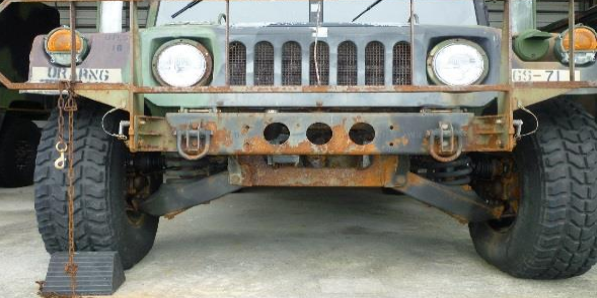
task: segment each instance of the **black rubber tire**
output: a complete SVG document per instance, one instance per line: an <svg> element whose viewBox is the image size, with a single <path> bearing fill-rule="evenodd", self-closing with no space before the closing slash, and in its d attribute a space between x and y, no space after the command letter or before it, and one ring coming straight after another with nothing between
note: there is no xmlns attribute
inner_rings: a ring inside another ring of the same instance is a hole
<svg viewBox="0 0 597 298"><path fill-rule="evenodd" d="M37 149L41 134L39 128L30 120L17 117L12 117L8 116L5 120L4 124L0 133L0 187L21 187L33 184L33 177L35 166L36 149Z"/></svg>
<svg viewBox="0 0 597 298"><path fill-rule="evenodd" d="M131 268L143 258L152 248L157 230L159 218L143 214L140 222L136 225L130 220L125 211L126 177L126 157L129 151L122 142L105 134L101 127L101 118L107 109L94 103L87 102L76 111L75 125L75 238L77 251L119 251L123 266L127 269ZM50 253L66 251L68 246L68 222L66 188L66 169L61 171L54 168L54 162L58 156L55 147L57 132L57 113L54 111L43 131L37 157L37 167L35 173L35 207L39 231L45 244L46 250ZM119 119L108 117L106 121L106 129L115 130Z"/></svg>
<svg viewBox="0 0 597 298"><path fill-rule="evenodd" d="M554 99L535 106L532 110L539 118L539 129L536 134L522 138L513 153L519 171L522 189L522 197L518 214L512 225L505 230L494 229L489 223L471 223L469 227L475 248L481 257L501 270L515 277L531 279L561 279L581 275L589 270L597 261L597 189L596 185L597 165L597 126L594 119L579 105L566 99ZM534 125L534 120L525 118L526 127Z"/></svg>

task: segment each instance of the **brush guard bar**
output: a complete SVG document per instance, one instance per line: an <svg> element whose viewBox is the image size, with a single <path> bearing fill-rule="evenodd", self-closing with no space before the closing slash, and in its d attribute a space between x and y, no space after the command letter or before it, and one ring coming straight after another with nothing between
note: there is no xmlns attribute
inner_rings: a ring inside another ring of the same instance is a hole
<svg viewBox="0 0 597 298"><path fill-rule="evenodd" d="M128 100L117 107L129 111L131 125L129 131L133 136L137 130L138 117L143 117L144 94L157 93L276 93L280 94L289 93L374 93L379 92L402 93L419 93L428 92L451 93L485 92L490 91L499 92L497 117L503 118L508 129L500 138L501 150L512 150L515 145L513 122L513 112L521 102L533 103L562 94L574 89L597 89L597 81L575 81L575 63L569 64L570 82L562 82L514 83L511 76L513 55L510 5L512 0L504 0L504 19L502 31L501 58L500 75L500 83L493 85L449 86L399 86L387 87L365 86L345 87L341 86L265 87L252 86L234 87L229 86L219 87L208 86L184 88L168 87L149 87L141 85L136 60L140 56L138 14L137 4L141 0L129 0L130 8L130 83L107 84L103 83L83 83L77 82L75 46L71 52L70 78L75 92L90 91L117 91L128 92ZM12 90L55 91L60 90L60 83L16 83L8 79L4 74L0 73L0 83ZM90 2L79 0L59 0L55 2L68 2L72 44L75 44L76 16L75 2ZM414 22L410 22L411 72L416 70L413 48L416 27ZM0 13L13 3L44 2L40 0L6 0L0 4ZM574 0L569 0L570 6L569 17L569 28L574 27L575 17ZM228 47L230 39L230 19L229 15L226 19L226 61L228 61ZM136 136L129 139L128 146L133 152L142 150L135 141ZM415 0L410 0L410 19L415 20ZM569 57L574 57L574 47L570 47ZM570 40L574 41L573 30L570 30ZM226 0L227 13L231 4ZM153 6L160 1L150 1ZM540 89L540 92L534 92L530 89ZM227 83L230 75L226 72ZM227 64L226 71L230 70ZM110 0L98 0L101 2Z"/></svg>

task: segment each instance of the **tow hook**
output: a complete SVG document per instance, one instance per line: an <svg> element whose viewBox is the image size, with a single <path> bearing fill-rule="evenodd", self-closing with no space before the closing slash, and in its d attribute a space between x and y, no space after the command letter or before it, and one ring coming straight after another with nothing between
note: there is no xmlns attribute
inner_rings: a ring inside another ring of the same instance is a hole
<svg viewBox="0 0 597 298"><path fill-rule="evenodd" d="M455 128L452 123L440 121L439 124L439 128L427 131L427 135L429 138L429 153L434 159L440 162L451 162L459 158L462 153L464 132L458 128ZM439 145L436 149L436 141L439 140Z"/></svg>
<svg viewBox="0 0 597 298"><path fill-rule="evenodd" d="M177 138L177 150L180 156L188 160L198 160L206 156L209 150L211 143L212 131L201 128L203 125L199 125L197 129L177 129L175 133Z"/></svg>

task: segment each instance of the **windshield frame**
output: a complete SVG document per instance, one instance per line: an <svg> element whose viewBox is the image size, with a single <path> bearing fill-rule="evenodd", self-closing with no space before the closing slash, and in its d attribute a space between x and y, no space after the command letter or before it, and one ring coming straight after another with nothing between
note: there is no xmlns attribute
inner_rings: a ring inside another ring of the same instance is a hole
<svg viewBox="0 0 597 298"><path fill-rule="evenodd" d="M475 13L476 13L477 25L486 27L490 26L489 19L489 15L486 4L484 0L473 0ZM147 20L147 27L157 27L157 20L159 12L159 8L162 1L158 0L149 1L150 3ZM316 14L309 14L309 22L305 24L312 24L316 23ZM325 10L325 0L307 0L311 3L323 2L323 10ZM353 24L356 26L360 26L362 24Z"/></svg>

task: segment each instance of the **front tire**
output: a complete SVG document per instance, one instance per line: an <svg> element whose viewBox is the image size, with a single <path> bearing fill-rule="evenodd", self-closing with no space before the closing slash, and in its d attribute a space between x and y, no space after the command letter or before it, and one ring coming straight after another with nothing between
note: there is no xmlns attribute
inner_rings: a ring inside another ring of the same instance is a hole
<svg viewBox="0 0 597 298"><path fill-rule="evenodd" d="M75 192L75 243L77 251L118 251L124 267L128 270L141 260L150 250L153 245L158 225L159 218L140 213L132 220L127 203L127 172L126 165L129 152L122 142L105 134L101 126L101 118L107 109L94 103L85 102L75 114L74 146ZM58 170L54 168L54 162L58 157L55 147L58 132L56 111L54 112L43 131L37 157L37 166L35 172L35 207L39 231L43 239L47 252L52 253L68 250L68 221L66 189L67 188L66 169ZM119 119L109 116L106 120L106 129L115 130ZM64 122L68 123L67 115Z"/></svg>
<svg viewBox="0 0 597 298"><path fill-rule="evenodd" d="M520 206L514 221L475 223L469 225L470 231L476 250L483 259L505 272L516 277L531 279L559 279L577 276L586 272L597 262L597 187L596 183L597 165L597 126L594 119L576 103L562 99L555 99L538 105L533 108L539 119L539 129L536 134L523 138L514 150L514 160L519 172L518 177L520 185ZM531 119L524 119L527 126L533 126L535 122Z"/></svg>

